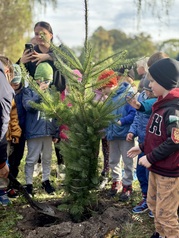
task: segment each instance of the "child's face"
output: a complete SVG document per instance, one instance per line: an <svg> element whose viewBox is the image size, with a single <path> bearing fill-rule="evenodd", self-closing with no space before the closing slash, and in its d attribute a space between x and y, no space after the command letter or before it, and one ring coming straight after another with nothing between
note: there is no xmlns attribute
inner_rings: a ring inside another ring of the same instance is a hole
<svg viewBox="0 0 179 238"><path fill-rule="evenodd" d="M39 86L41 90L46 90L49 86L50 81L46 81L36 80L36 81Z"/></svg>
<svg viewBox="0 0 179 238"><path fill-rule="evenodd" d="M149 87L151 87L151 88L153 92L154 96L158 97L160 96L164 96L166 92L166 89L156 82L150 74L148 74L148 79L150 80Z"/></svg>
<svg viewBox="0 0 179 238"><path fill-rule="evenodd" d="M104 95L109 95L111 93L112 89L111 87L102 87L101 90Z"/></svg>
<svg viewBox="0 0 179 238"><path fill-rule="evenodd" d="M15 90L19 89L20 83L11 83L12 88Z"/></svg>

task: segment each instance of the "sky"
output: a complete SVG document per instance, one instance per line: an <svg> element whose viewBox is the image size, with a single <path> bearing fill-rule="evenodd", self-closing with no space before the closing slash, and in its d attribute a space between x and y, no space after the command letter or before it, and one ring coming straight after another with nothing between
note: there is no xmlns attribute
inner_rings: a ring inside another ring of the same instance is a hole
<svg viewBox="0 0 179 238"><path fill-rule="evenodd" d="M139 23L138 25L137 10L133 0L88 0L88 16L89 24L88 22L89 36L91 36L96 29L100 26L107 30L116 29L122 31L128 35L139 34L140 32L144 32L150 34L153 41L158 42L170 39L172 38L179 39L179 16L178 12L179 6L179 0L172 0L174 2L169 10L169 16L166 16L162 10L161 2L164 0L156 0L157 4L161 5L159 8L162 18L161 22L157 17L152 16L151 11L147 7L143 9ZM45 11L39 8L35 10L36 14L34 21L35 24L38 21L44 21L49 22L52 27L54 36L54 43L63 43L70 47L81 46L84 44L85 34L84 0L58 0L58 6L54 9L51 5L47 7Z"/></svg>

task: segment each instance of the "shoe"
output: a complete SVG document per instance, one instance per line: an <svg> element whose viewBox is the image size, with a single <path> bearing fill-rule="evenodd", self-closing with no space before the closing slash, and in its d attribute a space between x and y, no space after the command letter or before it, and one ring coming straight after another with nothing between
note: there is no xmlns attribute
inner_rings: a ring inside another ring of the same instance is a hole
<svg viewBox="0 0 179 238"><path fill-rule="evenodd" d="M37 177L41 172L42 170L41 163L36 163L34 167L33 177Z"/></svg>
<svg viewBox="0 0 179 238"><path fill-rule="evenodd" d="M148 217L154 218L154 216L151 210L150 210L148 214L150 216Z"/></svg>
<svg viewBox="0 0 179 238"><path fill-rule="evenodd" d="M101 176L105 177L105 172L104 169L101 173Z"/></svg>
<svg viewBox="0 0 179 238"><path fill-rule="evenodd" d="M128 186L124 185L123 186L122 193L120 194L119 201L124 201L122 202L128 201L131 196L132 192L132 185L126 185Z"/></svg>
<svg viewBox="0 0 179 238"><path fill-rule="evenodd" d="M136 206L132 209L132 212L138 214L142 213L148 210L148 206L146 200L146 198L143 198L141 202Z"/></svg>
<svg viewBox="0 0 179 238"><path fill-rule="evenodd" d="M25 188L30 197L34 196L33 195L33 185L32 184L29 184L25 185Z"/></svg>
<svg viewBox="0 0 179 238"><path fill-rule="evenodd" d="M109 178L107 177L103 177L101 182L99 186L99 189L104 189L107 184L108 184Z"/></svg>
<svg viewBox="0 0 179 238"><path fill-rule="evenodd" d="M109 196L114 196L121 191L122 187L122 182L120 181L115 181L112 183L111 190L109 192Z"/></svg>
<svg viewBox="0 0 179 238"><path fill-rule="evenodd" d="M0 204L2 204L2 206L7 206L11 204L11 202L8 197L6 193L4 195L0 195Z"/></svg>
<svg viewBox="0 0 179 238"><path fill-rule="evenodd" d="M101 176L106 177L110 176L109 175L109 171L107 170L108 171L103 170L101 173Z"/></svg>
<svg viewBox="0 0 179 238"><path fill-rule="evenodd" d="M12 188L8 190L7 195L9 198L14 198L18 197L18 195L16 191Z"/></svg>
<svg viewBox="0 0 179 238"><path fill-rule="evenodd" d="M43 187L48 194L52 194L56 191L55 190L51 185L49 180L45 180L47 181L42 182L42 189Z"/></svg>
<svg viewBox="0 0 179 238"><path fill-rule="evenodd" d="M162 236L159 236L161 235L157 232L153 233L153 235L149 238L162 238Z"/></svg>

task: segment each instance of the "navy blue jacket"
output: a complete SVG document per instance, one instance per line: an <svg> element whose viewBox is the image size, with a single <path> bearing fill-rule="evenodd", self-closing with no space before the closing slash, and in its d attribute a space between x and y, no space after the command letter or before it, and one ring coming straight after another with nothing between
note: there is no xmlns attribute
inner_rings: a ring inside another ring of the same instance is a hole
<svg viewBox="0 0 179 238"><path fill-rule="evenodd" d="M47 136L51 136L56 138L60 137L58 136L59 132L59 128L56 123L54 119L48 119L46 118L44 113L34 108L30 105L30 102L40 103L41 99L38 94L29 87L28 87L24 89L23 94L22 100L24 108L26 109L26 128L25 132L26 136L26 139L37 138Z"/></svg>
<svg viewBox="0 0 179 238"><path fill-rule="evenodd" d="M143 112L137 110L136 113L134 120L131 126L130 125L129 133L133 133L134 137L138 137L138 141L139 143L143 143L145 138L146 132L146 127L148 123L150 116L152 112L152 106L157 99L155 98L151 98L147 99L146 96L145 91L143 91L139 94L138 99L138 101L141 103L143 103L143 108L144 106L145 111L141 111Z"/></svg>

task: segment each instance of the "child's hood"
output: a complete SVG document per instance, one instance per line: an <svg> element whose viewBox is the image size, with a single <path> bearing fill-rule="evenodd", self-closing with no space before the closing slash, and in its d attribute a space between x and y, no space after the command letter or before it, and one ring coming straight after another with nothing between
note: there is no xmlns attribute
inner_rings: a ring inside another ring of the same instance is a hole
<svg viewBox="0 0 179 238"><path fill-rule="evenodd" d="M124 93L124 97L125 97L127 92L128 93L134 92L132 86L128 83L124 82L120 84L118 89L116 90L116 94L120 95Z"/></svg>

